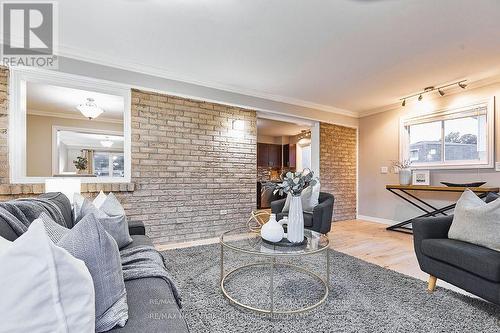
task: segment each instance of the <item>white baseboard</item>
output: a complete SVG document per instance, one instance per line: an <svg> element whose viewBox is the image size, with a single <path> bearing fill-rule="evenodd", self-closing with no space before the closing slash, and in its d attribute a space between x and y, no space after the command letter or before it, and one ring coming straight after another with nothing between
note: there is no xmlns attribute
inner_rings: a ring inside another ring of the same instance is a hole
<svg viewBox="0 0 500 333"><path fill-rule="evenodd" d="M398 222L393 220L375 217L371 216L361 215L357 215L357 219L362 220L379 223L383 224L390 225L398 223Z"/></svg>

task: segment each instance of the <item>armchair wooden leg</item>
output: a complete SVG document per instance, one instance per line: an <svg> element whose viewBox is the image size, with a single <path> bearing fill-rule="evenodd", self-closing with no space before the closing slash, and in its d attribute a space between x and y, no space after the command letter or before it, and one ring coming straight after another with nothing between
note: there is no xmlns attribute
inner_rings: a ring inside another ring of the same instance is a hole
<svg viewBox="0 0 500 333"><path fill-rule="evenodd" d="M430 275L429 277L428 284L428 290L429 292L433 292L435 290L436 286L437 278L434 276Z"/></svg>

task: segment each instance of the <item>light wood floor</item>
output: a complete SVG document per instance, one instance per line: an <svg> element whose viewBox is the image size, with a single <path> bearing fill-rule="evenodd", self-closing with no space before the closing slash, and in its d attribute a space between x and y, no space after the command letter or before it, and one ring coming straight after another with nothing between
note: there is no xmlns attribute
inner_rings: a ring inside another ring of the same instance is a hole
<svg viewBox="0 0 500 333"><path fill-rule="evenodd" d="M403 274L417 278L427 282L429 275L420 270L414 250L413 245L413 235L386 230L387 225L359 220L353 220L351 221L342 221L333 223L331 231L328 235L332 248L337 251L342 252L379 266L399 272ZM438 280L437 285L443 287L462 293L470 295L470 294L458 288L443 281Z"/></svg>

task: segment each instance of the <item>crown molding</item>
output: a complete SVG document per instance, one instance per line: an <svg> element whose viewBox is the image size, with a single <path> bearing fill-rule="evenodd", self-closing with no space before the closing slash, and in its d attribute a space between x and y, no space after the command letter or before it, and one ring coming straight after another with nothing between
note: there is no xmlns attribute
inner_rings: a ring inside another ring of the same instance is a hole
<svg viewBox="0 0 500 333"><path fill-rule="evenodd" d="M60 113L56 112L40 110L31 109L27 110L27 115L31 115L49 117L80 120L89 120L77 114ZM99 117L91 120L94 122L112 123L117 124L123 124L123 120L114 119L110 118L106 118Z"/></svg>
<svg viewBox="0 0 500 333"><path fill-rule="evenodd" d="M88 51L61 45L59 45L58 51L58 56L61 56L73 59L126 70L148 75L205 87L269 100L303 107L356 118L360 117L358 112L344 109L285 96L278 95L250 89L239 88L215 82L203 81L190 77L177 75L163 68L156 67L138 63L125 61L96 54Z"/></svg>
<svg viewBox="0 0 500 333"><path fill-rule="evenodd" d="M488 86L493 84L500 83L500 74L496 74L491 76L480 79L473 81L468 80L467 84L467 88L465 90L457 86L458 87L446 88L446 96L452 96L461 93L468 90L475 89ZM361 118L376 114L394 110L402 107L399 98L397 102L386 105L376 108L358 112L359 116L357 117ZM444 97L438 95L426 95L425 98L431 100L436 100Z"/></svg>

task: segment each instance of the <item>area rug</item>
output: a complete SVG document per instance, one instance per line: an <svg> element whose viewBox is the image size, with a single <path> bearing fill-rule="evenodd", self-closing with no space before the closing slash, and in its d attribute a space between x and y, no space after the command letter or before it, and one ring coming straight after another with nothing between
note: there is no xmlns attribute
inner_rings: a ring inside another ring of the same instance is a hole
<svg viewBox="0 0 500 333"><path fill-rule="evenodd" d="M230 304L220 291L220 246L215 244L166 251L162 252L169 270L177 282L183 298L183 313L191 332L243 332L443 332L500 332L500 307L484 301L441 288L431 294L427 292L425 282L363 261L345 254L330 250L331 274L330 278L331 290L326 302L315 309L300 315L286 315L271 317L253 313ZM276 306L284 308L302 306L321 297L320 285L313 279L286 269L277 269L274 279ZM228 281L227 291L238 296L248 304L263 307L269 306L269 268L253 268L241 272ZM292 263L313 270L319 274L325 270L325 256L315 255L304 259L294 259ZM228 252L225 258L226 271L237 265L257 260L252 255L242 256Z"/></svg>

